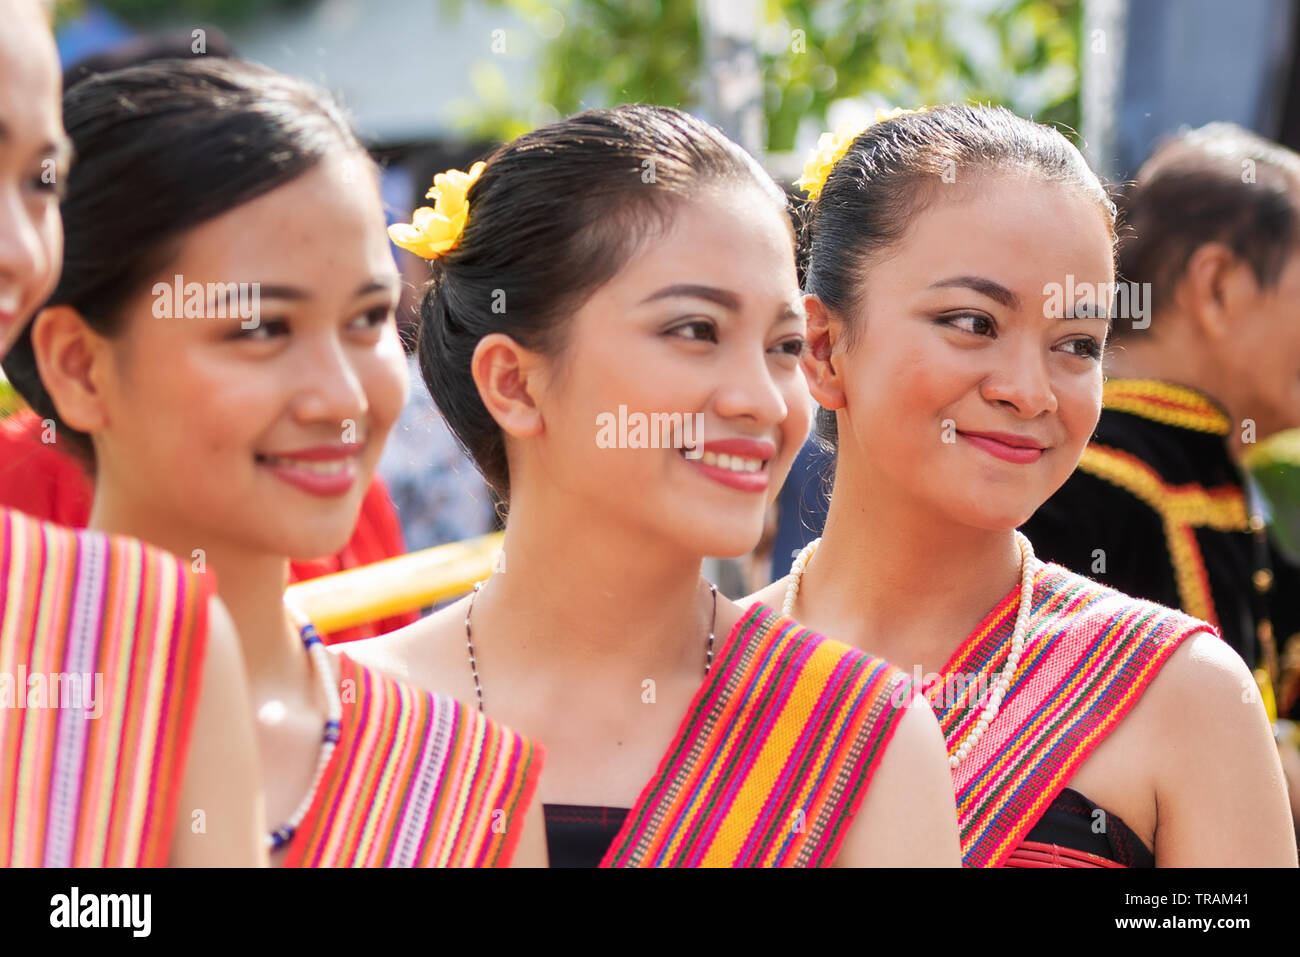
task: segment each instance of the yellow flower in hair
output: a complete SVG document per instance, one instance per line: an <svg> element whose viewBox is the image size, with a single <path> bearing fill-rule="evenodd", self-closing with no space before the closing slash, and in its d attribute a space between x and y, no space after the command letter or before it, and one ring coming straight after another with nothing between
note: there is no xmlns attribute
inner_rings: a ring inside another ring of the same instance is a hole
<svg viewBox="0 0 1300 957"><path fill-rule="evenodd" d="M902 115L925 112L927 107L910 110L897 108L891 110L877 109L874 121L861 128L843 125L834 132L823 133L804 167L801 177L795 182L796 188L805 191L812 201L819 197L832 169L847 153L854 140L870 126Z"/></svg>
<svg viewBox="0 0 1300 957"><path fill-rule="evenodd" d="M451 170L437 175L425 197L435 200L433 207L421 207L415 210L410 224L395 224L388 227L388 233L394 244L430 261L456 248L466 223L469 209L466 196L470 187L479 177L485 168L485 162L475 162L468 173L458 170Z"/></svg>

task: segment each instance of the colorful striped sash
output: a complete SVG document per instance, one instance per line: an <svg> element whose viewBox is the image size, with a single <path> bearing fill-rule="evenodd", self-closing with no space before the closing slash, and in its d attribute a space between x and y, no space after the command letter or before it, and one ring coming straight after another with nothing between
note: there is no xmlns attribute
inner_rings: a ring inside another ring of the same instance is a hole
<svg viewBox="0 0 1300 957"><path fill-rule="evenodd" d="M1036 572L1029 632L1017 673L995 719L972 752L953 773L964 862L968 866L1002 866L1069 781L1084 759L1120 722L1183 639L1199 631L1214 631L1205 623L1163 606L1127 596L1053 564L1042 564ZM984 697L1006 662L1020 597L1017 585L961 645L944 670L944 679L925 688L952 753L979 717Z"/></svg>
<svg viewBox="0 0 1300 957"><path fill-rule="evenodd" d="M832 863L895 728L912 693L910 679L884 661L825 638L755 602L738 624L692 703L671 748L629 815L601 865L607 867L719 866L823 866Z"/></svg>
<svg viewBox="0 0 1300 957"><path fill-rule="evenodd" d="M313 802L288 849L284 866L317 867L366 866L390 867L465 866L507 867L517 846L522 818L535 789L542 761L541 749L463 704L396 682L339 654L343 709L340 737Z"/></svg>
<svg viewBox="0 0 1300 957"><path fill-rule="evenodd" d="M210 578L193 573L174 557L134 540L66 529L0 508L0 866L161 866L167 862L204 659Z"/></svg>

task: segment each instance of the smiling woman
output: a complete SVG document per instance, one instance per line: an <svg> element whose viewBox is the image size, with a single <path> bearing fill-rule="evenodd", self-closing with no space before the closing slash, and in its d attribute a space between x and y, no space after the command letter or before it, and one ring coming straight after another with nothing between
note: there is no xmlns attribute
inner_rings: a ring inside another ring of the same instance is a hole
<svg viewBox="0 0 1300 957"><path fill-rule="evenodd" d="M1016 531L1074 470L1100 415L1103 349L1109 325L1093 291L1113 289L1114 207L1078 152L1061 134L998 109L949 106L886 119L860 133L828 174L809 215L806 287L810 346L803 365L819 410L819 434L838 454L825 533L796 559L790 575L758 593L799 620L935 679L925 687L946 738L967 866L1276 865L1296 863L1282 780L1263 707L1241 691L1253 687L1250 673L1203 621L1108 589L1034 556L1031 543ZM970 692L949 698L954 681Z"/></svg>
<svg viewBox="0 0 1300 957"><path fill-rule="evenodd" d="M755 547L766 509L806 434L811 406L799 363L805 337L784 195L753 159L711 127L675 109L635 106L587 112L531 132L494 152L454 194L455 228L441 224L444 178L433 185L439 208L424 208L393 237L433 260L433 277L423 300L419 350L424 379L447 420L509 508L500 569L473 595L406 629L362 644L354 653L434 690L468 700L547 745L549 766L540 784L551 866L956 865L955 816L938 729L905 676L885 663L799 627L760 604L741 606L722 598L699 574L705 556L736 556ZM610 440L618 423L670 423L699 422L693 441Z"/></svg>
<svg viewBox="0 0 1300 957"><path fill-rule="evenodd" d="M257 718L272 862L296 865L505 864L514 853L541 755L529 742L450 700L419 692L325 652L313 626L283 604L290 560L335 553L350 536L383 444L408 391L404 361L393 318L398 286L372 165L339 110L321 90L252 65L207 59L165 62L90 77L65 94L64 113L77 156L62 209L67 237L67 263L55 291L5 364L13 380L40 416L52 420L57 441L90 461L96 476L90 528L140 537L182 557L197 572L215 573L242 639ZM390 756L389 774L375 781L368 770L378 755Z"/></svg>

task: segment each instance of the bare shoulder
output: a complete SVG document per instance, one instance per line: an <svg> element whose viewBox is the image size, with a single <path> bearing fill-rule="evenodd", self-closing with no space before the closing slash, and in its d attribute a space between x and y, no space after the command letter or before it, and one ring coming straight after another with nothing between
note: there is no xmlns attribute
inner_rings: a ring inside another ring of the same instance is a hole
<svg viewBox="0 0 1300 957"><path fill-rule="evenodd" d="M1150 756L1158 779L1167 791L1185 791L1189 778L1198 779L1206 767L1236 766L1242 774L1255 775L1245 767L1258 759L1265 764L1276 761L1268 719L1253 676L1246 664L1229 645L1210 632L1199 632L1184 641L1161 669L1140 702L1145 717L1138 729L1145 740L1141 751Z"/></svg>
<svg viewBox="0 0 1300 957"><path fill-rule="evenodd" d="M960 866L961 858L956 812L946 746L938 724L925 699L918 694L893 706L905 710L897 719L896 729L867 791L858 819L851 827L836 864L840 866Z"/></svg>
<svg viewBox="0 0 1300 957"><path fill-rule="evenodd" d="M1200 631L1184 640L1161 669L1145 695L1166 728L1188 730L1189 724L1207 723L1244 725L1254 723L1256 716L1251 705L1259 707L1259 698L1253 675L1239 655L1224 641L1210 632Z"/></svg>
<svg viewBox="0 0 1300 957"><path fill-rule="evenodd" d="M453 694L460 689L446 688L448 649L454 645L457 655L463 654L464 619L467 598L451 604L403 628L372 638L331 646L332 651L345 654L355 662L401 681L432 691Z"/></svg>
<svg viewBox="0 0 1300 957"><path fill-rule="evenodd" d="M1202 632L1188 638L1172 655L1146 694L1154 697L1154 719L1142 732L1157 736L1147 741L1155 775L1158 824L1155 836L1156 860L1163 866L1295 866L1295 846L1286 785L1268 718L1250 670L1230 647L1214 635Z"/></svg>

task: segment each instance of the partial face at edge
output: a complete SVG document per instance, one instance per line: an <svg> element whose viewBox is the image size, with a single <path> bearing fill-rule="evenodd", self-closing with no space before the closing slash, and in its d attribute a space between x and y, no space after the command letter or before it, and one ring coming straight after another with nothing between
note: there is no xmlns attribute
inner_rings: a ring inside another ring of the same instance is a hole
<svg viewBox="0 0 1300 957"><path fill-rule="evenodd" d="M873 493L962 524L991 529L1016 527L1026 521L1064 482L1076 466L1099 417L1102 380L1101 355L1108 326L1104 318L1088 318L1086 290L1108 302L1114 279L1111 239L1101 209L1076 190L1030 178L998 175L970 183L924 208L886 260L868 266L854 345L838 359L844 379L845 408L839 412L840 463L836 481L866 481Z"/></svg>
<svg viewBox="0 0 1300 957"><path fill-rule="evenodd" d="M59 192L66 176L69 151L62 125L59 63L49 25L33 0L0 0L4 26L0 34L0 358L5 354L33 314L51 294L58 279L62 254L62 231L59 210Z"/></svg>

